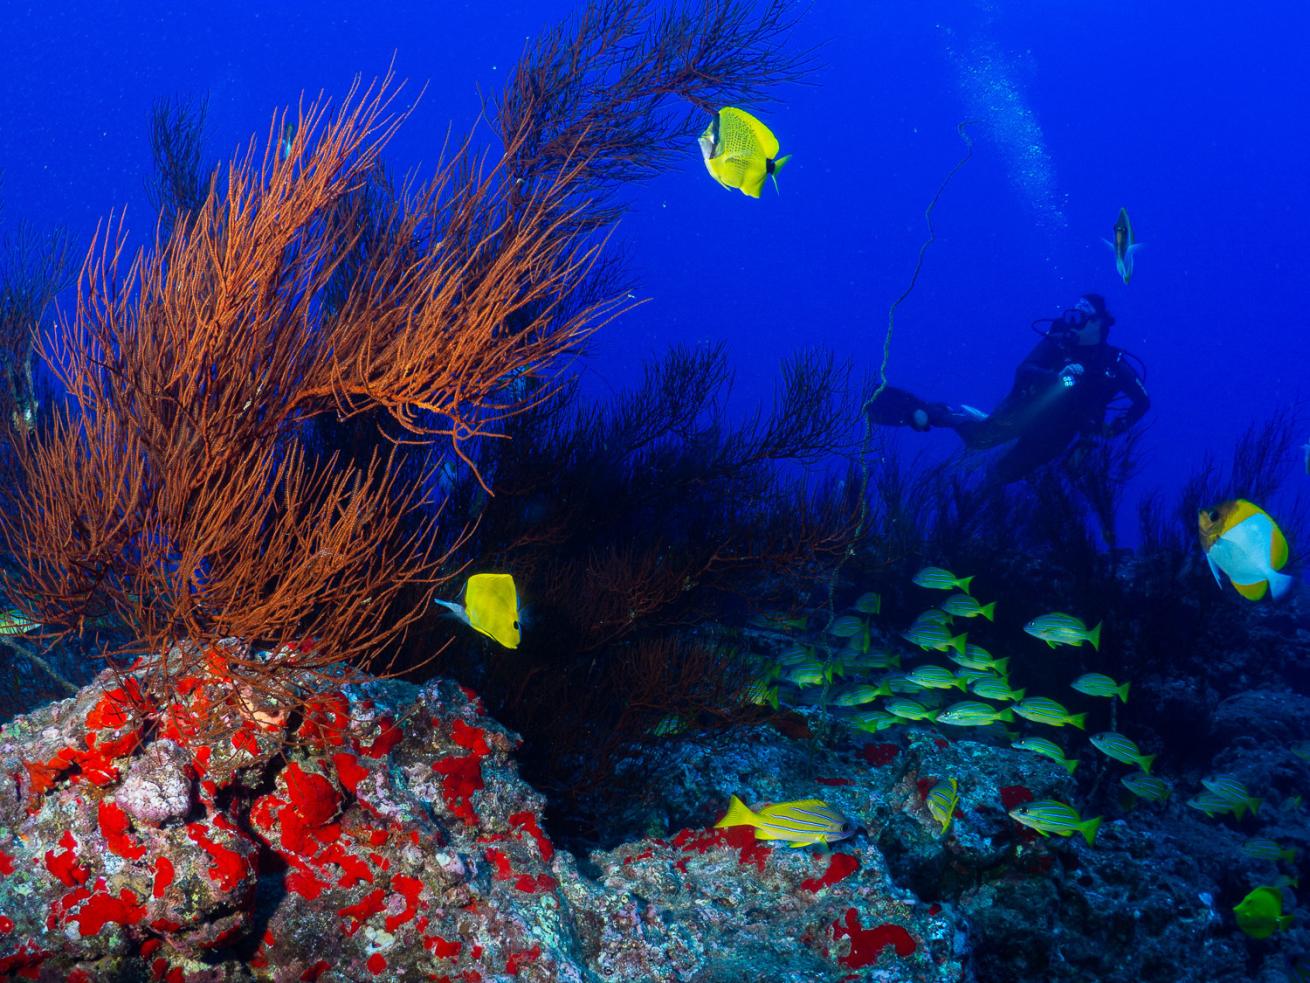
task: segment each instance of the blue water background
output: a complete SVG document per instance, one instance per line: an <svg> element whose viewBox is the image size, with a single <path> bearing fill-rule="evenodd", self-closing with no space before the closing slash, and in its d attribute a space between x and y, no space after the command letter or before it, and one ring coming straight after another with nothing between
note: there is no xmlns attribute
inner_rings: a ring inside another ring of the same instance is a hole
<svg viewBox="0 0 1310 983"><path fill-rule="evenodd" d="M652 301L606 330L586 368L589 390L601 394L637 379L641 360L676 342L726 341L737 373L735 409L769 398L780 357L802 345L827 346L865 375L878 364L889 302L905 287L924 233L923 208L962 151L955 124L973 116L976 156L949 187L936 211L938 235L913 296L900 308L890 367L891 380L932 397L990 407L1007 390L1014 366L1034 341L1028 322L1057 314L1086 289L1104 293L1119 321L1111 340L1145 359L1152 398L1143 472L1131 491L1175 487L1208 450L1226 458L1241 430L1280 405L1299 405L1310 348L1307 294L1310 254L1305 37L1310 36L1310 6L1299 4L1036 2L881 3L828 0L812 4L794 39L798 47L821 45L811 85L781 88L776 104L748 106L768 122L793 160L759 202L719 188L705 173L692 131L677 170L633 191L618 238L631 257L637 292ZM149 108L160 96L209 96L205 157L215 162L267 128L272 111L318 89L341 95L356 72L377 75L391 62L424 98L386 156L399 169L432 168L449 125L462 134L530 38L573 8L569 2L501 3L94 4L1 3L0 227L65 225L80 254L99 220L124 206L138 241L151 238L154 218L146 198ZM1132 285L1121 284L1104 245L1120 205L1128 207L1143 249ZM945 455L959 446L951 434L902 435L903 446Z"/></svg>

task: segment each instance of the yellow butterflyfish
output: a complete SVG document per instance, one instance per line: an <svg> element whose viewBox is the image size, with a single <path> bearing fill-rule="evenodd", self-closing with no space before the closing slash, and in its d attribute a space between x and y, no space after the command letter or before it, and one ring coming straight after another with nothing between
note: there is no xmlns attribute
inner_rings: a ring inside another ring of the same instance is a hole
<svg viewBox="0 0 1310 983"><path fill-rule="evenodd" d="M511 574L480 573L470 576L466 584L463 603L433 599L435 603L448 609L460 620L509 649L516 649L521 641L519 611L516 587Z"/></svg>
<svg viewBox="0 0 1310 983"><path fill-rule="evenodd" d="M1198 512L1198 527L1201 544L1216 582L1222 586L1221 571L1226 574L1236 590L1248 600L1260 600L1269 591L1275 599L1282 597L1293 584L1293 578L1277 572L1286 564L1288 557L1288 544L1283 534L1271 517L1259 507L1244 499L1235 499Z"/></svg>
<svg viewBox="0 0 1310 983"><path fill-rule="evenodd" d="M751 114L734 107L724 107L717 112L698 140L706 167L712 177L725 188L734 188L753 198L759 198L766 177L772 177L777 188L776 173L790 158L789 154L778 159L779 142L769 128Z"/></svg>

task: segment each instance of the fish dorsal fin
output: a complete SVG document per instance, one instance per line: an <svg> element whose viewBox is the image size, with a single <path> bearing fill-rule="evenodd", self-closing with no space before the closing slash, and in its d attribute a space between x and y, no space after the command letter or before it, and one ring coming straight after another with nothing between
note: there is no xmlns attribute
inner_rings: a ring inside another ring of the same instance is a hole
<svg viewBox="0 0 1310 983"><path fill-rule="evenodd" d="M1234 583L1234 587L1241 595L1249 600L1257 601L1262 599L1266 593L1268 588L1268 581L1261 580L1257 582L1249 584L1238 584Z"/></svg>
<svg viewBox="0 0 1310 983"><path fill-rule="evenodd" d="M728 124L722 127L723 138L730 148L741 146L766 158L773 158L777 156L779 148L778 141L769 128L751 114L735 107L726 107L720 111L720 117Z"/></svg>
<svg viewBox="0 0 1310 983"><path fill-rule="evenodd" d="M1271 540L1270 559L1271 565L1274 570L1280 570L1285 566L1288 559L1289 549L1286 539L1277 525L1271 518L1272 534Z"/></svg>
<svg viewBox="0 0 1310 983"><path fill-rule="evenodd" d="M764 157L772 159L776 157L780 148L778 140L770 130L759 120L751 117L749 121L751 131Z"/></svg>
<svg viewBox="0 0 1310 983"><path fill-rule="evenodd" d="M1268 515L1260 507L1245 499L1237 499L1225 519L1223 531L1227 531L1249 518L1259 515Z"/></svg>

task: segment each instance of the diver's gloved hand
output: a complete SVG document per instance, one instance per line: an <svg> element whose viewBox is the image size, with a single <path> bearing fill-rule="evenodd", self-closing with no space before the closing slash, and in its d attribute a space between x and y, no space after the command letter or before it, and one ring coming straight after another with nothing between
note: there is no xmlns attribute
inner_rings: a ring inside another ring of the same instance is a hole
<svg viewBox="0 0 1310 983"><path fill-rule="evenodd" d="M1071 363L1062 370L1059 378L1063 386L1067 388L1074 386L1078 379L1085 371L1084 366L1080 363Z"/></svg>

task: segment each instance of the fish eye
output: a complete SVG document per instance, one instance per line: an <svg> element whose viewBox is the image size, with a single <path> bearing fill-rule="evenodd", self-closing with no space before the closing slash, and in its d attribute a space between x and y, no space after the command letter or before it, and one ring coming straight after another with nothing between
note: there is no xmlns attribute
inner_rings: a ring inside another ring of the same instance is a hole
<svg viewBox="0 0 1310 983"><path fill-rule="evenodd" d="M512 626L514 630L519 630L520 628L520 624L517 620L513 622L513 626Z"/></svg>
<svg viewBox="0 0 1310 983"><path fill-rule="evenodd" d="M1207 516L1210 522L1217 522L1219 519L1219 514L1217 510L1212 509L1207 512Z"/></svg>

